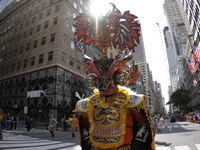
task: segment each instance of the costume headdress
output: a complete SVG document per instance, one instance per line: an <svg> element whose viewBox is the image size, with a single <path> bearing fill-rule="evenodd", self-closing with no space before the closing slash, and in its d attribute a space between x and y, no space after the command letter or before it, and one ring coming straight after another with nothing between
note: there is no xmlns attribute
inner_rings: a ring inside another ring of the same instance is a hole
<svg viewBox="0 0 200 150"><path fill-rule="evenodd" d="M73 26L76 28L75 36L75 40L77 44L78 49L82 51L83 60L87 64L82 70L86 70L87 76L85 80L88 87L93 88L97 87L102 94L112 94L116 88L116 85L120 85L122 86L129 85L134 82L135 82L138 76L138 66L134 65L133 61L134 47L139 44L139 37L140 25L137 20L136 16L127 11L122 14L116 7L115 5L111 3L113 9L103 16L97 19L93 17L82 13L74 19L77 23ZM97 58L93 59L85 55L85 45L91 45L98 48L102 54L102 58L98 59ZM110 47L115 49L118 53L114 58L108 58L107 52ZM105 93L102 91L106 91Z"/></svg>

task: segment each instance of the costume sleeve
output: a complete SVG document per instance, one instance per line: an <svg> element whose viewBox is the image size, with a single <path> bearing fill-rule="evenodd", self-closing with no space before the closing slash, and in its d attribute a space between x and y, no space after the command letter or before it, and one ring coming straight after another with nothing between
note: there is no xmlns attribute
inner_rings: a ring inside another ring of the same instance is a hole
<svg viewBox="0 0 200 150"><path fill-rule="evenodd" d="M82 148L82 150L90 150L91 148L91 146L89 140L89 123L88 119L86 115L81 115L79 116L78 117L79 124L80 134L80 139L81 137L80 141L80 145Z"/></svg>
<svg viewBox="0 0 200 150"><path fill-rule="evenodd" d="M133 128L134 139L132 141L132 145L131 143L132 149L137 150L145 149L146 150L152 150L151 144L152 142L152 137L151 133L150 124L148 117L148 116L143 108L139 112L135 110L131 110L131 111L133 118L134 125Z"/></svg>

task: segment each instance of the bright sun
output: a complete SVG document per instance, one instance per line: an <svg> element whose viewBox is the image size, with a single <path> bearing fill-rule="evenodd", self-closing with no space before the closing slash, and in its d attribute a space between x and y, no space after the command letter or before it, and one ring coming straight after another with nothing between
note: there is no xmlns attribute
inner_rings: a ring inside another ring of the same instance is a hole
<svg viewBox="0 0 200 150"><path fill-rule="evenodd" d="M104 15L109 11L111 7L110 6L112 5L110 5L108 0L94 0L91 5L90 8L91 13L95 16L97 17L103 15Z"/></svg>

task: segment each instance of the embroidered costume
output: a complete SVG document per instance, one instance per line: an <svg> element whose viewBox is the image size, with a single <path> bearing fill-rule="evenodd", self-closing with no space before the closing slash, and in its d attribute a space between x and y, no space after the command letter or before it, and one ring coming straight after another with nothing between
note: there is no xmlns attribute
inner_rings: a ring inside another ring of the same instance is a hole
<svg viewBox="0 0 200 150"><path fill-rule="evenodd" d="M106 15L98 20L84 14L82 14L74 19L76 22L75 26L76 30L74 39L78 48L82 53L83 59L86 65L82 70L86 70L87 77L85 77L85 83L90 88L97 88L93 96L78 101L76 105L76 112L79 123L80 135L81 139L80 144L83 150L155 150L154 145L154 136L152 136L150 121L148 114L146 111L147 101L144 95L138 94L123 86L129 86L137 80L138 74L138 66L134 64L133 59L134 49L139 43L139 37L140 25L136 19L137 17L127 11L122 14L113 3L113 10ZM85 46L82 44L88 45L93 44L94 47L98 47L102 53L102 57L98 59L97 58L93 59L89 57L85 54ZM115 58L108 58L107 52L112 46L118 53Z"/></svg>

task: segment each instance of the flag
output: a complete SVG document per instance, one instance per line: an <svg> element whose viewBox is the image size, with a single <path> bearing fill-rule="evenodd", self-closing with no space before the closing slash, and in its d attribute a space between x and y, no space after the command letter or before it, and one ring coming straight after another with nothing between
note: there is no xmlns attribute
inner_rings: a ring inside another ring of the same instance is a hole
<svg viewBox="0 0 200 150"><path fill-rule="evenodd" d="M192 52L194 56L194 60L196 61L200 61L200 49L194 46L192 46Z"/></svg>
<svg viewBox="0 0 200 150"><path fill-rule="evenodd" d="M197 73L198 69L196 65L195 61L190 58L188 58L188 65L191 72L196 73Z"/></svg>

